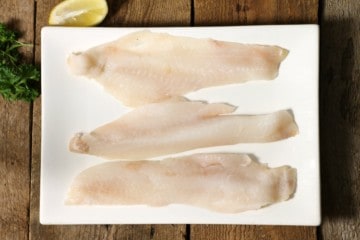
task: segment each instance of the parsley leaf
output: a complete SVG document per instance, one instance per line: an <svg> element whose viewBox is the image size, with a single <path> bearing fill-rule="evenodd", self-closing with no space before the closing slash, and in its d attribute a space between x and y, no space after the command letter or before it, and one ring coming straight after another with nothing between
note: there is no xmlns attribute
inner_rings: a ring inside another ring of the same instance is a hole
<svg viewBox="0 0 360 240"><path fill-rule="evenodd" d="M37 67L31 64L26 64L21 61L22 57L17 49L24 46L32 46L21 42L17 41L17 34L13 31L9 30L5 25L0 23L0 94L5 99L10 101L21 100L30 102L40 95L40 72Z"/></svg>

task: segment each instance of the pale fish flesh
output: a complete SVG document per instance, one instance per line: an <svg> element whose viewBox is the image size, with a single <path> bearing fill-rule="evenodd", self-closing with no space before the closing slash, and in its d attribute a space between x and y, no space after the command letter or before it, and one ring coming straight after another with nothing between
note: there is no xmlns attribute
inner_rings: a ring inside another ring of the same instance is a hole
<svg viewBox="0 0 360 240"><path fill-rule="evenodd" d="M71 151L104 157L110 159L143 159L200 148L225 145L231 145L239 143L262 143L276 141L288 138L298 134L298 128L290 112L283 110L267 114L255 115L228 115L234 111L235 107L221 103L208 104L204 102L188 101L182 98L176 100L150 104L135 109L114 121L99 127L89 133L77 133L71 140L69 146Z"/></svg>
<svg viewBox="0 0 360 240"><path fill-rule="evenodd" d="M250 210L254 210L275 203L287 200L294 194L296 186L296 169L286 166L275 168L270 168L251 159L248 155L229 153L204 153L157 161L150 161L146 160L129 162L124 161L108 162L88 168L79 174L72 183L64 203L71 205L145 205L157 207L173 204L181 204L190 205L214 211L226 213L235 213Z"/></svg>
<svg viewBox="0 0 360 240"><path fill-rule="evenodd" d="M261 45L219 41L211 39L199 39L187 37L175 36L165 33L158 33L147 31L138 31L125 36L115 41L91 48L86 51L73 53L68 57L68 67L73 74L95 79L112 95L128 106L137 106L153 102L157 102L175 96L181 96L193 91L203 88L228 84L232 84L255 80L269 80L277 77L280 64L287 56L288 50L275 46Z"/></svg>

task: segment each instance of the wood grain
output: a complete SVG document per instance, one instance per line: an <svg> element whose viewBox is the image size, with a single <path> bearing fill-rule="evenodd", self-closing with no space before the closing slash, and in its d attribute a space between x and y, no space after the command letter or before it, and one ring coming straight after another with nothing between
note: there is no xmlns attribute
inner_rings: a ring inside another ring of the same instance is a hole
<svg viewBox="0 0 360 240"><path fill-rule="evenodd" d="M321 53L320 60L321 64L320 91L320 125L322 193L323 222L320 239L360 239L360 119L360 34L359 30L360 22L360 5L358 1L334 0L323 1L323 7L321 23Z"/></svg>
<svg viewBox="0 0 360 240"><path fill-rule="evenodd" d="M78 239L76 240L87 239L142 239L165 240L169 239L178 240L186 238L186 225L80 225L61 226L55 225L40 225L39 220L40 162L41 124L41 100L34 101L33 113L32 150L31 189L30 218L30 228L29 233L30 239ZM164 1L159 0L155 1L114 1L108 0L110 11L102 26L151 26L174 25L189 25L190 21L190 2L186 0L173 2L168 0ZM35 58L36 62L40 62L40 32L42 27L47 25L47 20L51 9L62 0L37 0L36 23L36 33ZM169 11L174 12L170 17L167 15Z"/></svg>
<svg viewBox="0 0 360 240"><path fill-rule="evenodd" d="M230 0L226 1L208 0L194 0L194 23L197 25L239 25L262 24L289 24L312 23L317 23L318 19L318 0L269 0L265 1L261 0Z"/></svg>
<svg viewBox="0 0 360 240"><path fill-rule="evenodd" d="M142 27L147 26L186 26L190 24L191 16L191 0L181 0L177 1L167 0L146 1L140 0L135 0L131 1L125 0L117 1L119 0L108 0L109 9L109 14L101 25L103 26L120 27L134 27L138 26Z"/></svg>
<svg viewBox="0 0 360 240"><path fill-rule="evenodd" d="M190 238L192 240L206 240L210 239L217 240L238 239L255 240L273 240L294 239L298 239L307 240L316 239L316 227L306 227L298 226L294 227L284 226L277 227L271 226L255 226L245 225L241 226L229 225L192 225L190 233L191 233Z"/></svg>
<svg viewBox="0 0 360 240"><path fill-rule="evenodd" d="M30 160L30 153L29 122L30 106L26 103L9 103L0 98L0 177L0 227L1 239L27 239L28 231L28 206L29 202Z"/></svg>
<svg viewBox="0 0 360 240"><path fill-rule="evenodd" d="M232 1L218 1L194 0L194 25L236 25L259 24L299 23L317 23L318 9L318 1L302 0L303 1L292 0L282 1L278 0L262 1L230 0ZM272 239L317 239L316 227L298 227L276 226L253 226L231 225L192 225L190 231L190 239L198 240L207 239L245 239L249 240Z"/></svg>
<svg viewBox="0 0 360 240"><path fill-rule="evenodd" d="M300 227L248 226L222 225L192 225L188 236L184 225L94 225L72 226L44 226L39 223L40 138L41 128L41 100L37 99L33 105L25 103L9 103L0 98L0 233L1 239L177 239L316 239L316 228ZM321 149L323 224L319 230L321 239L359 239L360 225L360 197L359 124L360 120L359 85L359 23L360 9L356 1L336 0L324 0L321 34L322 43L321 47L320 110ZM193 0L194 9L191 10L191 0L173 1L109 0L110 12L102 26L176 26L193 24L198 25L230 25L296 23L317 23L317 0L271 0L267 1L253 0L222 1L210 0ZM40 28L46 24L50 9L62 0L13 0L1 0L0 21L8 23L23 33L23 40L31 43L35 37L35 60L40 64ZM33 59L33 49L24 50L29 62ZM36 30L34 36L34 9L36 9ZM29 188L30 174L31 166L31 193Z"/></svg>
<svg viewBox="0 0 360 240"><path fill-rule="evenodd" d="M0 97L0 196L0 233L1 239L28 239L28 233L29 195L30 189L29 183L30 179L30 116L31 104L20 102L7 102ZM0 18L0 22L4 23L21 34L21 40L28 43L32 43L33 39L33 0L28 0L24 1L20 0L1 0L1 9L9 9L6 11L1 11ZM32 62L32 47L22 50L28 62ZM25 4L29 6L26 8L21 7ZM17 18L21 16L25 21Z"/></svg>

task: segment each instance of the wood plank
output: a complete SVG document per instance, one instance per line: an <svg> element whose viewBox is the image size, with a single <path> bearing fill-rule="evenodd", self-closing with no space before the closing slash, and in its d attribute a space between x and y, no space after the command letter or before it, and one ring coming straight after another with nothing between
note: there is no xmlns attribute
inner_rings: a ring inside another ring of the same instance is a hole
<svg viewBox="0 0 360 240"><path fill-rule="evenodd" d="M258 240L269 240L298 239L305 240L312 239L316 239L316 227L311 227L295 226L297 227L281 226L277 227L271 226L262 226L240 225L191 225L191 240L197 240L220 239L224 240L229 239L235 239Z"/></svg>
<svg viewBox="0 0 360 240"><path fill-rule="evenodd" d="M318 13L318 0L288 0L284 1L276 0L262 1L258 0L252 1L240 0L218 1L194 0L194 25L237 25L260 24L300 23L317 23ZM296 226L292 227L284 226L254 226L232 225L191 225L190 233L190 237L195 240L202 239L246 239L250 240L267 239L301 239L308 240L317 238L316 231L316 227L300 227Z"/></svg>
<svg viewBox="0 0 360 240"><path fill-rule="evenodd" d="M126 1L108 0L109 9L109 14L101 25L104 26L118 27L145 26L186 26L190 24L191 18L191 0L182 0L176 1L166 0L144 1L140 0Z"/></svg>
<svg viewBox="0 0 360 240"><path fill-rule="evenodd" d="M320 232L322 239L360 239L360 156L359 152L360 140L360 100L359 96L360 86L360 34L359 30L360 18L360 6L358 1L334 0L325 0L323 6L321 28L320 82L320 126L322 193L322 203L323 221Z"/></svg>
<svg viewBox="0 0 360 240"><path fill-rule="evenodd" d="M28 239L28 212L30 185L29 187L30 175L30 114L31 104L22 102L7 102L0 97L0 196L0 233L1 239ZM28 43L33 43L33 14L34 8L32 0L1 0L1 7L0 22L21 33L21 40ZM30 46L22 51L25 55L27 61L31 62L33 58L33 50ZM20 21L15 18L20 15L27 21Z"/></svg>
<svg viewBox="0 0 360 240"><path fill-rule="evenodd" d="M34 104L33 111L32 159L31 197L30 214L30 239L75 239L79 240L84 239L153 239L163 240L170 239L176 240L186 238L186 225L80 225L75 226L41 225L39 222L39 193L40 169L41 113L41 101L37 100ZM175 25L190 25L190 1L186 0L176 1L165 0L145 1L136 0L132 1L122 1L108 0L109 8L109 14L101 26L152 26ZM40 62L40 29L47 24L47 19L49 15L51 8L62 0L37 0L36 31L36 62ZM172 13L170 17L168 15L169 11Z"/></svg>
<svg viewBox="0 0 360 240"><path fill-rule="evenodd" d="M261 0L252 0L254 1L242 0L216 1L217 0L194 0L194 23L197 25L239 25L262 24L284 24L307 23L317 23L318 19L318 0L269 0L265 1Z"/></svg>

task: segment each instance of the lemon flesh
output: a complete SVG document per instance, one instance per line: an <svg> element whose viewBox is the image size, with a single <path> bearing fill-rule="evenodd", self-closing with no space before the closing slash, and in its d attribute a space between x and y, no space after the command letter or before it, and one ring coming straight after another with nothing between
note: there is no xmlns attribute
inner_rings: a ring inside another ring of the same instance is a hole
<svg viewBox="0 0 360 240"><path fill-rule="evenodd" d="M65 0L54 7L50 13L49 22L50 25L73 26L93 26L98 24L103 21L108 12L108 8L106 0Z"/></svg>

